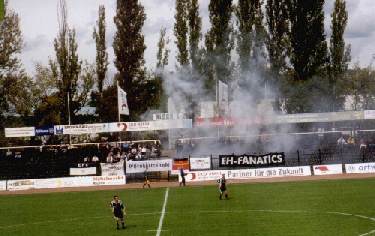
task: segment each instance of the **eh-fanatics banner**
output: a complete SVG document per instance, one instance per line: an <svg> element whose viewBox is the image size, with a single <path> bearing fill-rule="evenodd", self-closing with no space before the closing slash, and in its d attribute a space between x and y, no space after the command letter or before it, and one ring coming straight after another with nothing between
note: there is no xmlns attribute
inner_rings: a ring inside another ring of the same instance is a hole
<svg viewBox="0 0 375 236"><path fill-rule="evenodd" d="M222 167L245 167L249 168L262 167L268 167L285 165L285 154L281 152L282 153L270 153L263 155L220 155L219 158L219 166Z"/></svg>

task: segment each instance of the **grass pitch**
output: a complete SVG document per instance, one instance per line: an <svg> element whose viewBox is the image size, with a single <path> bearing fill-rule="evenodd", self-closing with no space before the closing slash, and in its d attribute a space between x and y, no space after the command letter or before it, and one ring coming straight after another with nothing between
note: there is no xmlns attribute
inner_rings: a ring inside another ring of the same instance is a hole
<svg viewBox="0 0 375 236"><path fill-rule="evenodd" d="M4 16L4 6L5 8L4 0L0 0L0 22L3 20Z"/></svg>
<svg viewBox="0 0 375 236"><path fill-rule="evenodd" d="M364 179L362 180L334 180L280 183L238 184L229 185L230 200L218 200L218 191L216 186L189 187L183 188L170 188L162 228L161 235L306 235L367 235L375 234L375 179ZM0 235L23 235L27 236L56 235L85 235L89 236L104 235L156 235L166 190L160 187L159 189L142 189L111 191L79 192L4 196L0 196ZM114 194L119 194L127 206L127 229L116 231L109 207L109 202Z"/></svg>

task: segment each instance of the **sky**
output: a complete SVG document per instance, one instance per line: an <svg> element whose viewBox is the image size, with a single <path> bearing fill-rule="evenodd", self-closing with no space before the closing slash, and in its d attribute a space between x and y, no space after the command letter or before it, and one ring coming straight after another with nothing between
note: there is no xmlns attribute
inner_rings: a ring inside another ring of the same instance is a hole
<svg viewBox="0 0 375 236"><path fill-rule="evenodd" d="M47 64L49 58L54 58L53 40L56 36L58 31L57 14L57 4L58 0L8 0L9 6L12 9L19 15L21 22L21 29L24 41L24 47L20 56L26 71L30 74L35 74L35 63ZM113 64L114 56L112 47L113 39L116 29L113 21L116 5L116 0L66 0L68 8L68 24L72 27L76 29L76 33L78 45L78 52L81 59L86 60L90 63L95 62L95 45L92 35L98 16L98 9L99 5L104 5L106 9L107 41L110 64L109 68L108 77L112 77L115 74L116 70ZM351 44L352 50L352 64L357 63L363 66L371 64L375 54L375 21L375 0L347 0L347 7L349 16L347 29L345 33L346 43ZM155 68L156 60L157 44L160 28L165 27L170 40L169 47L171 50L169 61L169 69L173 69L175 65L176 47L174 43L175 39L173 35L174 13L175 0L141 0L142 5L144 5L147 16L143 30L146 45L145 58L147 68L151 69ZM209 29L208 8L209 0L200 0L200 14L202 18L203 26L203 34ZM325 28L327 37L330 37L330 15L333 9L334 0L326 0L325 7Z"/></svg>

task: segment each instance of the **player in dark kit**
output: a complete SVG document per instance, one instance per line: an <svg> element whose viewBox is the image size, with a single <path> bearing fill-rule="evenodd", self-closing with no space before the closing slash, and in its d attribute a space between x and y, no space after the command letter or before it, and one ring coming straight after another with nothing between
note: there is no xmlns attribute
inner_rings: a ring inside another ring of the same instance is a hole
<svg viewBox="0 0 375 236"><path fill-rule="evenodd" d="M148 178L147 174L145 174L144 179L143 188L145 188L145 186L148 186L148 188L151 188L150 182Z"/></svg>
<svg viewBox="0 0 375 236"><path fill-rule="evenodd" d="M185 178L186 174L184 172L183 168L180 168L180 176L181 180L179 184L180 188L182 184L182 186L186 186L186 179Z"/></svg>
<svg viewBox="0 0 375 236"><path fill-rule="evenodd" d="M228 194L226 186L226 181L224 173L222 176L222 178L221 178L217 181L219 184L219 188L220 194L219 199L221 200L224 193L225 198L228 199Z"/></svg>
<svg viewBox="0 0 375 236"><path fill-rule="evenodd" d="M125 207L121 200L120 200L118 196L114 196L113 199L110 204L112 209L113 215L114 213L114 219L116 220L117 228L118 229L120 229L119 223L121 222L123 230L124 229L125 229L124 215L126 214L125 211Z"/></svg>

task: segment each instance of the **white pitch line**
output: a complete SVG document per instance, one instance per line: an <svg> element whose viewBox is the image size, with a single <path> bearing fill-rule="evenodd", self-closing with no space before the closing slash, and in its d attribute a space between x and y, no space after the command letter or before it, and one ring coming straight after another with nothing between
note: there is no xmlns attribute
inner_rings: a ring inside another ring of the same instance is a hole
<svg viewBox="0 0 375 236"><path fill-rule="evenodd" d="M373 234L375 233L375 230L373 230L369 232L364 234L358 235L360 236L364 236L368 235Z"/></svg>
<svg viewBox="0 0 375 236"><path fill-rule="evenodd" d="M165 194L164 202L163 205L161 215L159 222L158 228L156 234L156 236L160 236L162 229L163 220L165 215L165 211L168 198L169 188L167 188Z"/></svg>

